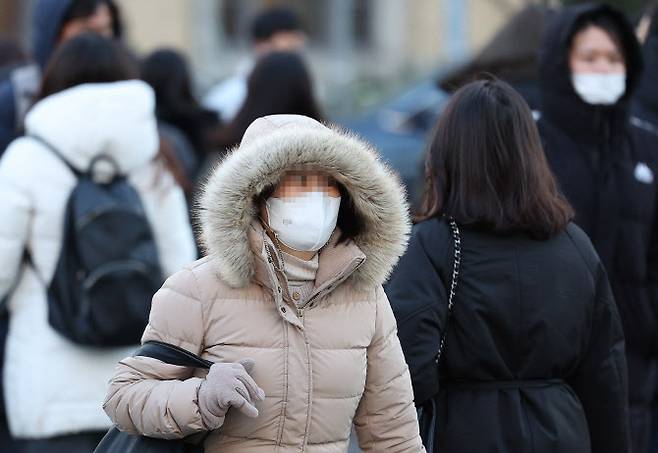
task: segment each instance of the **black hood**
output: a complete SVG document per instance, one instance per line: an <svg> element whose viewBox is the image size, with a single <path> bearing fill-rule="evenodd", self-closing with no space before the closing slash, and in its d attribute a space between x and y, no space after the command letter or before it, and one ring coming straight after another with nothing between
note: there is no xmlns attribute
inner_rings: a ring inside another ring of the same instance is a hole
<svg viewBox="0 0 658 453"><path fill-rule="evenodd" d="M585 4L566 8L555 14L546 31L540 54L540 79L542 114L550 121L571 135L588 140L600 140L605 138L601 133L602 124L606 123L613 129L623 128L627 122L630 101L637 89L641 78L643 66L641 50L632 26L622 12L608 6L596 4ZM611 106L596 106L588 104L581 99L573 88L568 60L571 40L576 31L587 17L605 17L615 22L621 34L620 38L626 63L626 92L618 102Z"/></svg>

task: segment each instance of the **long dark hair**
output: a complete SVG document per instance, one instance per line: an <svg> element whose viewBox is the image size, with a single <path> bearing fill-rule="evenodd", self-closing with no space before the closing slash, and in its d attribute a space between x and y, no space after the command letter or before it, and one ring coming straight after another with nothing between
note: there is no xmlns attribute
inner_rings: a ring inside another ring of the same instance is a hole
<svg viewBox="0 0 658 453"><path fill-rule="evenodd" d="M39 100L69 88L86 83L106 83L139 78L138 66L131 54L117 41L105 38L95 33L87 32L79 35L63 43L54 53L45 69L40 92L38 96Z"/></svg>
<svg viewBox="0 0 658 453"><path fill-rule="evenodd" d="M45 71L38 100L79 85L89 83L107 83L138 79L139 73L137 61L133 57L120 42L105 38L95 33L83 33L67 41L59 47L52 57ZM176 159L169 143L161 137L158 158L172 175L181 187L187 188L189 183L186 178L180 162Z"/></svg>
<svg viewBox="0 0 658 453"><path fill-rule="evenodd" d="M248 126L257 118L275 114L295 114L304 115L320 121L323 119L314 96L311 78L305 64L300 56L294 53L280 52L273 52L261 58L249 76L247 97L242 107L233 120L220 134L220 141L227 149L239 143Z"/></svg>
<svg viewBox="0 0 658 453"><path fill-rule="evenodd" d="M144 59L141 65L141 78L154 89L156 97L156 112L158 119L174 126L182 131L196 152L202 155L208 150L210 144L208 134L210 129L219 123L217 116L211 112L202 108L193 93L191 77L185 57L175 50L167 49L161 49L154 52Z"/></svg>
<svg viewBox="0 0 658 453"><path fill-rule="evenodd" d="M426 190L418 221L441 215L451 216L460 224L502 233L525 232L539 239L548 238L563 230L574 216L573 209L558 190L556 182L550 170L542 148L538 131L529 108L520 95L509 85L493 78L470 83L455 93L439 120L432 139L426 162Z"/></svg>

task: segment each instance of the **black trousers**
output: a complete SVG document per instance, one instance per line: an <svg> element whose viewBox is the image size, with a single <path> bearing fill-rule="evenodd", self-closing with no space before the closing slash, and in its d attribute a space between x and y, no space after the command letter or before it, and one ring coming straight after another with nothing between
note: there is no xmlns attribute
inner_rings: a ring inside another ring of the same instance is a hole
<svg viewBox="0 0 658 453"><path fill-rule="evenodd" d="M627 347L627 360L629 368L629 392L630 396L629 413L631 433L632 453L647 453L651 452L652 432L654 421L652 417L654 399L658 392L658 376L655 359L644 357L632 349Z"/></svg>
<svg viewBox="0 0 658 453"><path fill-rule="evenodd" d="M20 452L20 442L12 438L9 432L8 425L3 413L0 417L0 453L9 453Z"/></svg>

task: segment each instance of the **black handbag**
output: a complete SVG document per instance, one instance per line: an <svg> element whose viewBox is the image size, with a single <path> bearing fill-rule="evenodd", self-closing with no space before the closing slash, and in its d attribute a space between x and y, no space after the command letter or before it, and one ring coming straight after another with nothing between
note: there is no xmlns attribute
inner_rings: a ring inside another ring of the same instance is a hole
<svg viewBox="0 0 658 453"><path fill-rule="evenodd" d="M108 431L94 451L94 453L202 453L204 449L199 443L199 436L195 435L182 439L168 440L130 434L113 427ZM155 341L147 342L136 351L134 355L154 358L169 364L194 368L209 369L214 363L201 358L194 354L181 348L165 343Z"/></svg>
<svg viewBox="0 0 658 453"><path fill-rule="evenodd" d="M439 394L437 393L417 407L417 413L421 437L427 453L438 453L438 426L439 422L438 409L439 409L438 400ZM449 221L453 237L454 245L453 269L448 298L448 307L445 327L444 327L435 361L437 369L437 376L441 357L444 350L447 331L452 314L459 275L461 263L461 237L458 225L452 218Z"/></svg>

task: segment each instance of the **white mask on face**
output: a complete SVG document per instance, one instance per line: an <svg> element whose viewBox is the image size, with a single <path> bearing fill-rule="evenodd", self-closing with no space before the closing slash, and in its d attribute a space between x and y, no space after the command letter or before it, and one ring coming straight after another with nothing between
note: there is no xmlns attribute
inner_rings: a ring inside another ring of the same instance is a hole
<svg viewBox="0 0 658 453"><path fill-rule="evenodd" d="M317 251L327 243L336 226L341 199L340 197L331 197L325 192L307 192L291 198L282 198L270 197L266 202L269 226L275 231L279 240L285 245L296 251Z"/></svg>
<svg viewBox="0 0 658 453"><path fill-rule="evenodd" d="M574 73L572 76L572 82L575 90L582 100L588 104L597 105L610 105L614 104L622 97L626 90L626 73L603 74L595 73Z"/></svg>

